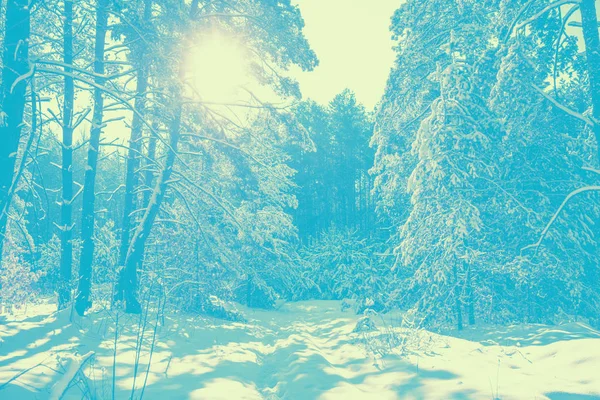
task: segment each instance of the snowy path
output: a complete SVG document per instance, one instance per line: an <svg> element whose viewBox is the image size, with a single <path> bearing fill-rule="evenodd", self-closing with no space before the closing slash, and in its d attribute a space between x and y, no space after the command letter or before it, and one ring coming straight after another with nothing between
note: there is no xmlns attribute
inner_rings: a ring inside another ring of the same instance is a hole
<svg viewBox="0 0 600 400"><path fill-rule="evenodd" d="M422 332L420 338L430 344L411 356L388 355L380 359L367 352L361 335L351 333L358 318L351 312L341 312L339 302L315 302L287 303L278 311L245 310L250 323L246 324L182 317L171 319L159 330L143 399L187 398L205 399L489 399L496 396L502 399L600 399L600 334L581 324L556 327L535 326L467 331L459 338ZM90 392L100 399L111 399L114 338L114 323L106 313L97 313L85 319L76 319L70 324L68 313L50 314L49 309L38 309L39 316L0 320L0 386L31 366L39 365L0 389L0 399L46 399L62 375L61 366L76 352L81 355L93 350L97 356L84 370ZM132 392L137 328L137 317L121 317L116 364L116 399L129 398ZM149 324L146 331L135 384L134 398L139 398L146 375L149 350L154 332ZM71 387L66 398L81 398L81 388Z"/></svg>

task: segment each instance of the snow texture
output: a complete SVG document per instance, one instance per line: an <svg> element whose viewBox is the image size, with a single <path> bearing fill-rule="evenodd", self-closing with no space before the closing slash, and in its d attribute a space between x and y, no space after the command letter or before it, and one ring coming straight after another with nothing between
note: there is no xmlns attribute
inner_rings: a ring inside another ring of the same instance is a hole
<svg viewBox="0 0 600 400"><path fill-rule="evenodd" d="M256 311L239 306L250 322L242 323L195 317L183 314L168 318L158 327L151 366L147 369L154 327L146 328L141 348L133 398L139 398L147 370L148 375L144 399L441 399L490 398L513 399L591 399L600 397L600 333L581 323L572 323L559 326L525 325L502 327L491 326L460 332L450 331L442 335L421 330L409 331L396 328L401 318L399 313L371 316L378 328L372 332L352 333L360 318L351 311L341 311L340 301L308 301L284 304L276 311ZM27 369L41 362L42 366L29 371L0 389L0 398L19 400L53 398L80 399L84 390L89 390L99 399L111 397L115 321L107 311L97 311L84 318L70 317L69 310L54 313L51 305L30 307L20 315L3 317L0 326L0 385ZM139 318L120 315L115 374L116 398L127 398L132 394ZM380 357L378 350L392 335L411 338ZM75 378L81 371L89 389Z"/></svg>

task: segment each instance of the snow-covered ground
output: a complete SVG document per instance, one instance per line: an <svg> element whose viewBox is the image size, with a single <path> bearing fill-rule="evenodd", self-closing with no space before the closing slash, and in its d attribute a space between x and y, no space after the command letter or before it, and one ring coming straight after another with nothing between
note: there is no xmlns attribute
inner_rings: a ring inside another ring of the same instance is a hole
<svg viewBox="0 0 600 400"><path fill-rule="evenodd" d="M139 317L120 315L116 356L115 360L115 316L107 311L97 311L84 318L72 317L68 310L55 314L51 305L30 307L25 312L0 317L0 399L43 399L57 397L82 399L84 391L93 398L108 399L113 397L113 361L115 365L115 399L138 398L151 399L485 399L600 399L600 333L582 324L570 324L555 327L536 325L467 330L459 335L442 336L424 331L413 332L408 343L390 353L386 346L396 323L390 315L385 322L378 315L372 318L380 330L373 333L353 333L358 317L350 310L342 312L339 302L327 301L285 303L276 311L243 310L249 323L238 323L179 315L160 319L155 333L156 314L151 310L148 314L143 336L138 328ZM151 365L148 372L149 354L154 342ZM136 343L142 342L141 351L136 352Z"/></svg>

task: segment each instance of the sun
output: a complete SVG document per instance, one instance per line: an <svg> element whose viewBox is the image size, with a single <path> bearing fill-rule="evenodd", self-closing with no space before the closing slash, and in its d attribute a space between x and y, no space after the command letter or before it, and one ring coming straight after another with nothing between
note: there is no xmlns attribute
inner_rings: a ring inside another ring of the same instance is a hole
<svg viewBox="0 0 600 400"><path fill-rule="evenodd" d="M241 88L249 82L248 52L236 38L217 32L201 34L191 47L188 55L187 70L188 81L194 92L198 96L204 101L209 102L226 103L234 101L240 97Z"/></svg>

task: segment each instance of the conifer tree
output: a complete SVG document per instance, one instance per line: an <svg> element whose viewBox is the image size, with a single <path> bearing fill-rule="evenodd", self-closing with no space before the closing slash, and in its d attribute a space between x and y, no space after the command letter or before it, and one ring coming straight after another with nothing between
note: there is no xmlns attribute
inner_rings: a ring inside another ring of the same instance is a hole
<svg viewBox="0 0 600 400"><path fill-rule="evenodd" d="M6 5L4 19L4 34L2 58L2 78L0 90L0 136L3 141L0 152L0 264L1 264L4 239L8 218L15 174L15 164L21 138L23 117L26 101L26 92L30 69L29 60L29 50L31 10L29 0L8 0Z"/></svg>

